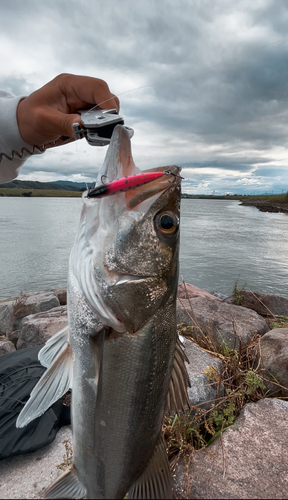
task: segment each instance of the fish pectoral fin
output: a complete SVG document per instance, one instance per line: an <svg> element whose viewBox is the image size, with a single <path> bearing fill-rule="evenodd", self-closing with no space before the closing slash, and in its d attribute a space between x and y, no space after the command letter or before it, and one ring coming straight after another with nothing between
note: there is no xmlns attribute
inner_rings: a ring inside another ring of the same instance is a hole
<svg viewBox="0 0 288 500"><path fill-rule="evenodd" d="M190 408L190 404L188 395L187 391L187 387L191 387L189 376L184 362L189 362L189 361L184 351L179 338L178 339L176 345L174 360L169 387L166 404L166 413L176 413L183 412Z"/></svg>
<svg viewBox="0 0 288 500"><path fill-rule="evenodd" d="M129 490L128 495L128 499L169 499L173 498L173 483L172 476L166 451L166 447L163 435L161 435L155 447L151 458L145 470L142 474Z"/></svg>
<svg viewBox="0 0 288 500"><path fill-rule="evenodd" d="M77 476L75 468L72 466L69 470L65 471L56 481L45 490L44 494L44 498L51 499L59 499L63 498L72 499L76 499L83 498L86 494L86 489L80 482Z"/></svg>
<svg viewBox="0 0 288 500"><path fill-rule="evenodd" d="M42 415L52 404L58 400L71 388L72 382L73 358L72 350L70 344L67 344L65 350L56 358L54 362L43 375L34 388L30 395L29 399L19 415L16 423L16 427L23 427L36 418Z"/></svg>
<svg viewBox="0 0 288 500"><path fill-rule="evenodd" d="M48 367L52 364L55 359L64 349L68 341L68 326L67 326L61 330L51 337L46 343L43 348L39 351L38 358L42 366Z"/></svg>

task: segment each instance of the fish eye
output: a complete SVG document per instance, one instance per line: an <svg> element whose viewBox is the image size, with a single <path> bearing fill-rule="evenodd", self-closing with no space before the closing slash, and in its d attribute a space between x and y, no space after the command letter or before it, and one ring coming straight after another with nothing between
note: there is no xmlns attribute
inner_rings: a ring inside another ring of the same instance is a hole
<svg viewBox="0 0 288 500"><path fill-rule="evenodd" d="M177 216L172 212L168 211L157 215L156 222L156 226L162 235L167 235L167 236L175 234L178 228L179 224L179 222Z"/></svg>
<svg viewBox="0 0 288 500"><path fill-rule="evenodd" d="M168 214L165 214L160 217L160 221L159 221L161 229L165 230L166 231L171 231L174 227L174 222L172 217Z"/></svg>

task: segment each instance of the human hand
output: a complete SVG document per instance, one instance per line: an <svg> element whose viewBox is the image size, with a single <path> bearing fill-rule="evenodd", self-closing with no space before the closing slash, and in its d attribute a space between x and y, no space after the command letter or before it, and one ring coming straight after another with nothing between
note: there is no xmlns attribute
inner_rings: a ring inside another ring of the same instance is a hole
<svg viewBox="0 0 288 500"><path fill-rule="evenodd" d="M102 109L107 109L116 108L119 113L119 100L115 95L111 94L108 86L105 81L96 78L67 74L61 74L35 92L20 101L17 110L17 118L19 130L23 140L30 145L49 147L49 143L55 142L55 145L61 145L68 141L62 141L61 136L71 137L71 140L75 140L72 124L81 122L80 115L75 113L76 109L89 108L99 104Z"/></svg>

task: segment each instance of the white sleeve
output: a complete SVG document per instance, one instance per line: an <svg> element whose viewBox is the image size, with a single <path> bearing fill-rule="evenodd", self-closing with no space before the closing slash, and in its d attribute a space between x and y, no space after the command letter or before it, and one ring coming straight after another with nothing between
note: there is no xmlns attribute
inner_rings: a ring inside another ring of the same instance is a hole
<svg viewBox="0 0 288 500"><path fill-rule="evenodd" d="M33 147L25 142L22 138L19 131L17 120L17 109L19 101L25 96L15 96L8 92L0 90L0 184L11 180L18 176L20 167L30 155L22 148L25 148L32 152Z"/></svg>

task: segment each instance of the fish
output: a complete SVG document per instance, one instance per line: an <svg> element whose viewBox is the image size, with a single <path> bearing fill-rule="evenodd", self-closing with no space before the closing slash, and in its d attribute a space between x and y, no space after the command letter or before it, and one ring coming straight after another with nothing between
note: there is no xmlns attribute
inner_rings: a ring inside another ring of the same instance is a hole
<svg viewBox="0 0 288 500"><path fill-rule="evenodd" d="M157 167L144 171L166 173L153 181L125 192L94 199L83 193L83 203L77 235L70 254L67 293L68 326L49 339L39 354L39 361L48 369L33 390L17 421L17 426L22 427L41 414L55 401L72 388L71 410L73 449L73 465L45 491L46 498L66 498L123 499L128 492L128 498L172 498L173 484L162 428L165 413L179 413L190 407L187 392L189 380L185 364L187 360L177 333L176 316L176 301L179 267L181 182L180 167L172 165L168 167ZM104 177L113 180L142 173L133 160L129 134L123 125L116 125L106 156L94 186L100 186Z"/></svg>

